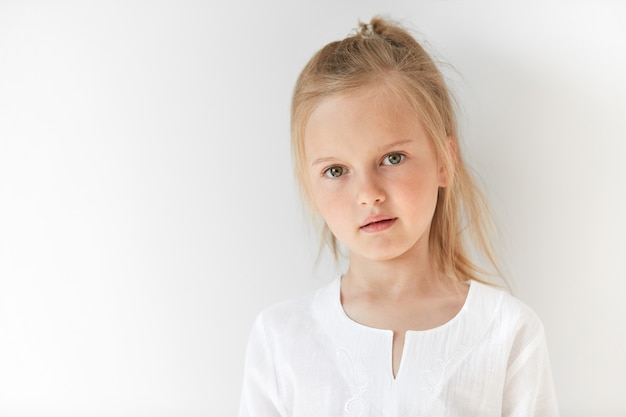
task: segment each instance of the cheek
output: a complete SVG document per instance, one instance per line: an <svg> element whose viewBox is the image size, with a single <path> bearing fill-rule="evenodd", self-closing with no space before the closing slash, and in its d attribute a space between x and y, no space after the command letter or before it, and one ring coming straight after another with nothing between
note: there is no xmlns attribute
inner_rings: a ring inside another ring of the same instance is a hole
<svg viewBox="0 0 626 417"><path fill-rule="evenodd" d="M312 187L312 195L315 209L319 215L321 215L329 225L339 222L341 218L345 217L345 211L349 204L346 200L346 193L339 190L335 187L327 187L323 186Z"/></svg>
<svg viewBox="0 0 626 417"><path fill-rule="evenodd" d="M396 191L395 195L402 199L407 203L409 207L413 207L417 210L422 210L436 203L439 186L439 176L435 173L431 171L426 172L418 170L410 173L402 178L394 182L394 187Z"/></svg>
<svg viewBox="0 0 626 417"><path fill-rule="evenodd" d="M318 214L320 214L325 204L326 199L324 189L320 187L319 178L309 173L308 179L307 188L309 200L312 207Z"/></svg>

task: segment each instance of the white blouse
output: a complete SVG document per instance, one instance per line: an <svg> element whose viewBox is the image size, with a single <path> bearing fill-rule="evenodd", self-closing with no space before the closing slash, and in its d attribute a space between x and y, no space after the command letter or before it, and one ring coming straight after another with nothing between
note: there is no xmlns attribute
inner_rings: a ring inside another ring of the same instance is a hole
<svg viewBox="0 0 626 417"><path fill-rule="evenodd" d="M356 323L345 314L340 301L340 277L310 296L271 307L258 316L251 333L247 352L239 417L334 417L338 416L375 417L474 417L504 416L529 417L533 416L552 417L558 414L542 324L531 309L504 291L473 281L464 305L458 314L447 323L429 330L407 332L400 367L395 379L392 372L392 331L372 328Z"/></svg>

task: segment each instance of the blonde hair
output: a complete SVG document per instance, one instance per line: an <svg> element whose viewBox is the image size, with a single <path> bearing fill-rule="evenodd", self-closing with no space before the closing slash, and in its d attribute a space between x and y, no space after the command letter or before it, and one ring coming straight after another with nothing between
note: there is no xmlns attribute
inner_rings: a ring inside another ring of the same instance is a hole
<svg viewBox="0 0 626 417"><path fill-rule="evenodd" d="M463 160L459 147L457 126L452 100L443 76L430 56L406 30L381 18L373 18L369 24L360 23L360 29L345 39L329 43L314 55L303 69L295 85L291 111L291 130L294 171L303 197L309 209L313 203L305 169L304 130L311 114L323 98L338 94L348 94L372 85L383 86L400 95L414 108L431 141L439 162L447 172L447 187L439 189L438 200L431 226L429 245L436 267L445 274L459 281L471 279L485 282L480 278L487 273L468 255L467 244L471 243L495 270L499 272L490 240L492 223L489 209L482 194L472 178ZM328 245L337 259L338 241L324 222L321 232L323 242Z"/></svg>

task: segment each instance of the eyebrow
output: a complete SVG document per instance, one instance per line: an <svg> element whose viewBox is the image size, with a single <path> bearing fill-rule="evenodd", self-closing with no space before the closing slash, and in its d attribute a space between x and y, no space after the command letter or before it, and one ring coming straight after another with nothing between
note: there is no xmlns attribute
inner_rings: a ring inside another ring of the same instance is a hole
<svg viewBox="0 0 626 417"><path fill-rule="evenodd" d="M413 142L413 140L411 139L406 139L408 140L404 140L398 141L383 145L383 146L379 147L378 152L382 152L405 144ZM332 161L336 159L335 157L321 157L323 158L318 158L314 160L311 164L311 166L314 166L322 163L326 163Z"/></svg>

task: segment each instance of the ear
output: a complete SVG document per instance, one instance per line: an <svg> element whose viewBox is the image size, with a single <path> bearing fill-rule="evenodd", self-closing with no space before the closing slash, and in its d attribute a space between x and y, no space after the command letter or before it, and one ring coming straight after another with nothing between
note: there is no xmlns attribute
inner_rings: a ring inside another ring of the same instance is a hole
<svg viewBox="0 0 626 417"><path fill-rule="evenodd" d="M447 140L446 147L446 153L443 159L440 164L439 169L439 187L446 187L451 184L454 174L454 169L456 164L457 148L456 143L453 138L449 136Z"/></svg>

